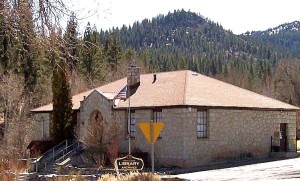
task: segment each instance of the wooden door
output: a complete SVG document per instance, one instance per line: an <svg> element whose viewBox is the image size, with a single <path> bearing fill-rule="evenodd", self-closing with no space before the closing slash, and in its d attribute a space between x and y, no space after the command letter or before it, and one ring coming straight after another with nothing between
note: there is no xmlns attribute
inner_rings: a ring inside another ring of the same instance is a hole
<svg viewBox="0 0 300 181"><path fill-rule="evenodd" d="M287 124L285 123L280 123L280 150L278 151L285 152L287 151L287 134L286 130Z"/></svg>

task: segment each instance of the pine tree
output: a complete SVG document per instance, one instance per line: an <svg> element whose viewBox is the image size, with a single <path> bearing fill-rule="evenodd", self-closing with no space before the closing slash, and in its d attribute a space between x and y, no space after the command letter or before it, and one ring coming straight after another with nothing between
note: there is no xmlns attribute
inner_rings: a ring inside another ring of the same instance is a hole
<svg viewBox="0 0 300 181"><path fill-rule="evenodd" d="M18 9L19 7L19 12L18 17L15 17L15 20L18 25L18 29L17 38L15 38L16 42L14 43L19 46L20 50L18 50L16 55L19 59L21 66L22 72L24 76L24 91L25 95L33 92L37 82L37 70L35 66L36 64L37 50L35 46L35 38L36 36L34 30L33 16L29 1L20 1L17 7Z"/></svg>
<svg viewBox="0 0 300 181"><path fill-rule="evenodd" d="M110 65L111 71L116 71L120 60L121 52L121 48L116 36L114 35L112 36L108 36L105 43L104 48L104 54L107 60Z"/></svg>
<svg viewBox="0 0 300 181"><path fill-rule="evenodd" d="M74 12L71 16L66 28L66 32L64 36L65 57L67 62L66 62L70 70L72 77L72 83L76 80L74 80L77 76L77 68L78 56L78 52L77 27L77 23L75 15L74 16Z"/></svg>

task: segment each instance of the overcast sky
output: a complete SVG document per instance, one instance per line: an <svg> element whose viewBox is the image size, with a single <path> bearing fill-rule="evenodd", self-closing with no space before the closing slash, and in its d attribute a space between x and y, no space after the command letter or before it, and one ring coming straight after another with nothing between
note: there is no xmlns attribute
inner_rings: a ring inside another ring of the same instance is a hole
<svg viewBox="0 0 300 181"><path fill-rule="evenodd" d="M107 29L113 27L121 27L123 24L128 25L133 23L133 22L142 20L145 18L151 19L160 14L165 14L176 9L183 9L198 13L209 19L219 23L223 26L223 28L232 30L236 34L240 34L247 31L258 30L264 30L287 22L300 21L300 0L82 0L82 3L74 3L75 1L73 1L73 6L77 11L76 13L79 18L86 17L82 20L78 22L84 27L88 21L92 24L96 24L97 28Z"/></svg>

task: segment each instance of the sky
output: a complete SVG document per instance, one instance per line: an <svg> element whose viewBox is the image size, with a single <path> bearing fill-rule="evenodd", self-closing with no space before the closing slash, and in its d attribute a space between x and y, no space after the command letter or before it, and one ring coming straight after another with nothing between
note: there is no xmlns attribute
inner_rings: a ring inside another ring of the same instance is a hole
<svg viewBox="0 0 300 181"><path fill-rule="evenodd" d="M166 14L175 10L180 9L190 10L192 12L199 13L203 16L213 21L222 25L224 29L229 30L236 34L244 33L247 31L252 31L265 30L287 22L300 21L300 13L299 9L300 5L300 0L83 0L79 3L74 0L71 8L73 8L79 19L79 23L81 26L81 30L89 21L92 25L96 24L98 30L102 29L106 30L113 27L121 27L123 24L130 25L136 21L140 21L146 18L151 19L160 14Z"/></svg>

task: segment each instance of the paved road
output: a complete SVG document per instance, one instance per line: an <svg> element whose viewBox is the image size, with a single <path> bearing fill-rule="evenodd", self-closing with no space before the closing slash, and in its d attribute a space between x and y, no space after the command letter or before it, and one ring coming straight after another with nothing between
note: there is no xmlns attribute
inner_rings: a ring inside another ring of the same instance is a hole
<svg viewBox="0 0 300 181"><path fill-rule="evenodd" d="M221 169L205 171L191 173L185 174L176 175L178 178L196 181L200 180L219 181L225 181L231 180L235 181L262 180L282 180L280 179L289 180L300 180L300 158L291 159L262 163L249 165L236 167Z"/></svg>

